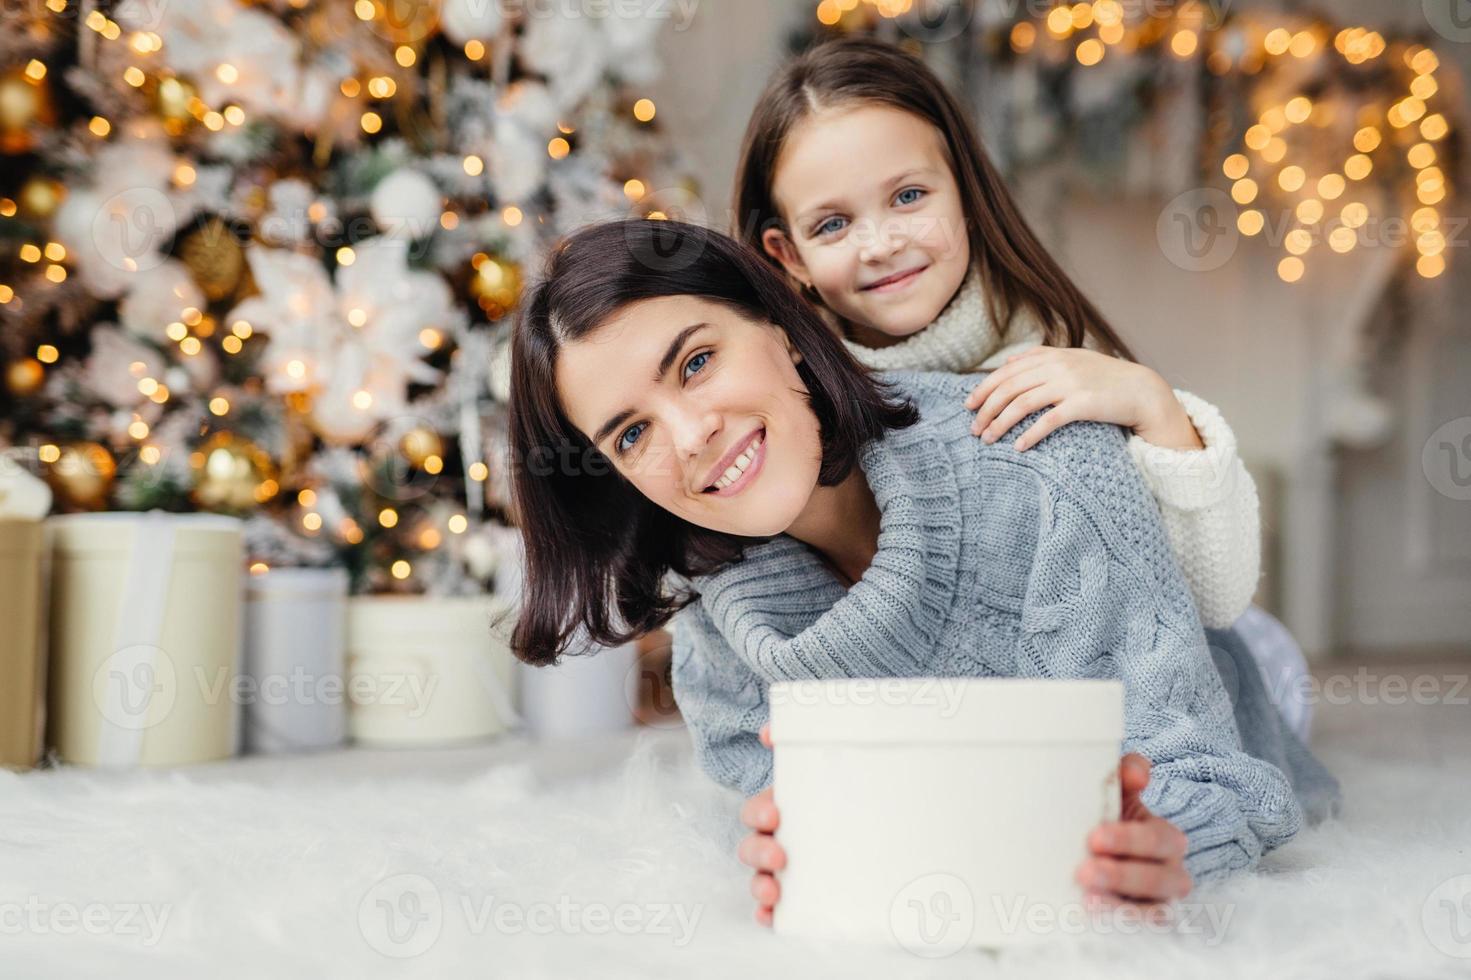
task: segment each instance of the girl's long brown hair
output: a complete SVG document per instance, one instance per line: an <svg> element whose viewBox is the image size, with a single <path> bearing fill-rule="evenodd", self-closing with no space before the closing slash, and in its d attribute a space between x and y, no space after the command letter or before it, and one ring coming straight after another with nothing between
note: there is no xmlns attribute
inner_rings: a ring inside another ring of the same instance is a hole
<svg viewBox="0 0 1471 980"><path fill-rule="evenodd" d="M934 125L942 136L961 197L973 265L978 266L991 318L1001 328L1009 327L1013 315L1024 308L1036 317L1048 345L1080 347L1088 337L1101 351L1134 359L1128 347L1036 238L984 150L965 110L923 61L889 44L864 38L845 38L821 43L791 61L772 78L756 106L745 134L732 198L734 234L776 265L762 247L762 232L777 227L791 236L771 196L776 167L788 136L799 122L819 110L867 104L887 106L908 112Z"/></svg>

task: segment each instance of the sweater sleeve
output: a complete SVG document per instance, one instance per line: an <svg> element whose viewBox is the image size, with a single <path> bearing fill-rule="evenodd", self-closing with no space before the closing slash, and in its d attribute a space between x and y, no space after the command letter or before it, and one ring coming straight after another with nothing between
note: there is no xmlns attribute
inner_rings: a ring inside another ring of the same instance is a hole
<svg viewBox="0 0 1471 980"><path fill-rule="evenodd" d="M673 621L672 664L671 674L676 702L691 734L696 764L717 782L750 797L770 783L772 772L772 753L759 740L759 732L769 715L765 684L728 644L697 601L680 612Z"/></svg>
<svg viewBox="0 0 1471 980"><path fill-rule="evenodd" d="M1302 815L1287 778L1277 768L1244 752L1227 692L1211 660L1201 627L1179 572L1172 561L1147 491L1133 475L1064 461L1069 471L1040 479L1040 530L1023 601L1017 671L1022 676L1118 677L1125 687L1125 751L1138 751L1155 764L1142 799L1151 812L1176 824L1188 837L1187 869L1197 883L1253 866L1262 853L1288 841L1297 832Z"/></svg>
<svg viewBox="0 0 1471 980"><path fill-rule="evenodd" d="M1217 408L1191 393L1177 389L1175 393L1206 447L1200 450L1182 450L1154 445L1135 435L1129 438L1129 449L1135 463L1157 501L1175 558L1193 595L1203 623L1210 628L1226 628L1248 608L1260 576L1260 528L1257 489L1237 454L1235 436Z"/></svg>

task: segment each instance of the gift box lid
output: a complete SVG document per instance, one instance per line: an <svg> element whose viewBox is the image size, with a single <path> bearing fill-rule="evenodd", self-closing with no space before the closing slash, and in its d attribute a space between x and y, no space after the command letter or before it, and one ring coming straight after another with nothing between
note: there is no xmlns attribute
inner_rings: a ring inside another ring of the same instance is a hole
<svg viewBox="0 0 1471 980"><path fill-rule="evenodd" d="M936 742L1063 743L1123 739L1123 686L1118 680L932 677L928 678L864 678L786 681L771 684L769 696L772 741L775 746L797 743L875 743Z"/></svg>
<svg viewBox="0 0 1471 980"><path fill-rule="evenodd" d="M252 572L247 578L247 592L249 597L274 596L315 597L346 596L349 580L347 569L340 567L273 567L261 572Z"/></svg>
<svg viewBox="0 0 1471 980"><path fill-rule="evenodd" d="M143 512L104 512L61 515L48 518L45 523L54 551L66 555L124 555L130 552L138 532L149 522L168 522L174 533L173 547L176 555L207 556L240 555L243 538L243 522L237 518L219 514L197 513L176 514L159 511Z"/></svg>

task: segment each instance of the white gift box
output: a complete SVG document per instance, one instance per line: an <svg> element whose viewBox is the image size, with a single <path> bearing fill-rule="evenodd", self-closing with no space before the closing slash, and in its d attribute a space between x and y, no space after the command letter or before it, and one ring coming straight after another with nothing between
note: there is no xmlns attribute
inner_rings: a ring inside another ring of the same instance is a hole
<svg viewBox="0 0 1471 980"><path fill-rule="evenodd" d="M776 836L788 855L773 923L778 934L898 945L921 956L945 956L965 946L1000 947L1024 944L1063 932L1065 922L1084 922L1084 896L1073 875L1087 855L1086 836L1101 821L1118 819L1121 804L1117 776L1123 733L1123 693L1118 681L949 678L888 678L782 682L770 686L774 797L781 819Z"/></svg>
<svg viewBox="0 0 1471 980"><path fill-rule="evenodd" d="M241 659L243 542L239 519L209 514L152 513L92 513L51 517L45 524L52 551L48 736L64 761L105 767L168 766L216 760L234 755L239 745L239 706L235 688Z"/></svg>
<svg viewBox="0 0 1471 980"><path fill-rule="evenodd" d="M638 695L637 646L631 642L617 647L597 649L593 652L564 656L554 665L541 666L519 665L519 690L523 716L528 730L534 737L545 740L578 739L632 728Z"/></svg>
<svg viewBox="0 0 1471 980"><path fill-rule="evenodd" d="M359 596L348 601L349 734L357 742L386 746L403 746L452 743L493 736L518 722L512 695L512 658L507 637L509 620L493 630L492 625L508 607L495 597Z"/></svg>
<svg viewBox="0 0 1471 980"><path fill-rule="evenodd" d="M34 765L42 752L43 695L45 675L43 598L44 594L43 535L41 521L0 516L0 624L5 624L0 635L0 717L0 767L28 768Z"/></svg>
<svg viewBox="0 0 1471 980"><path fill-rule="evenodd" d="M327 748L341 744L347 736L346 628L348 575L344 568L276 568L246 577L246 632L244 674L250 685L243 690L243 744L246 752L279 753Z"/></svg>

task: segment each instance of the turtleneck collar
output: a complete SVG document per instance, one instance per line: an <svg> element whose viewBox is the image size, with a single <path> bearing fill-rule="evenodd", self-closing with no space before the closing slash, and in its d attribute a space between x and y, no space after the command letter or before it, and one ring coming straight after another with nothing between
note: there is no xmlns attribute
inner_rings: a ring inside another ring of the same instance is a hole
<svg viewBox="0 0 1471 980"><path fill-rule="evenodd" d="M883 348L870 348L845 339L843 343L860 363L873 370L912 370L966 373L976 370L994 360L999 352L1033 344L1042 338L1032 319L1019 310L1014 314L1010 331L999 331L990 315L978 268L973 266L959 289L931 324L897 344Z"/></svg>
<svg viewBox="0 0 1471 980"><path fill-rule="evenodd" d="M893 430L863 447L860 463L881 512L877 554L858 582L845 589L814 549L784 534L747 548L745 559L693 582L706 611L734 648L742 651L768 680L826 677L848 672L855 656L866 662L872 676L905 676L923 672L955 599L961 525L957 479L947 452L922 421L906 429Z"/></svg>

